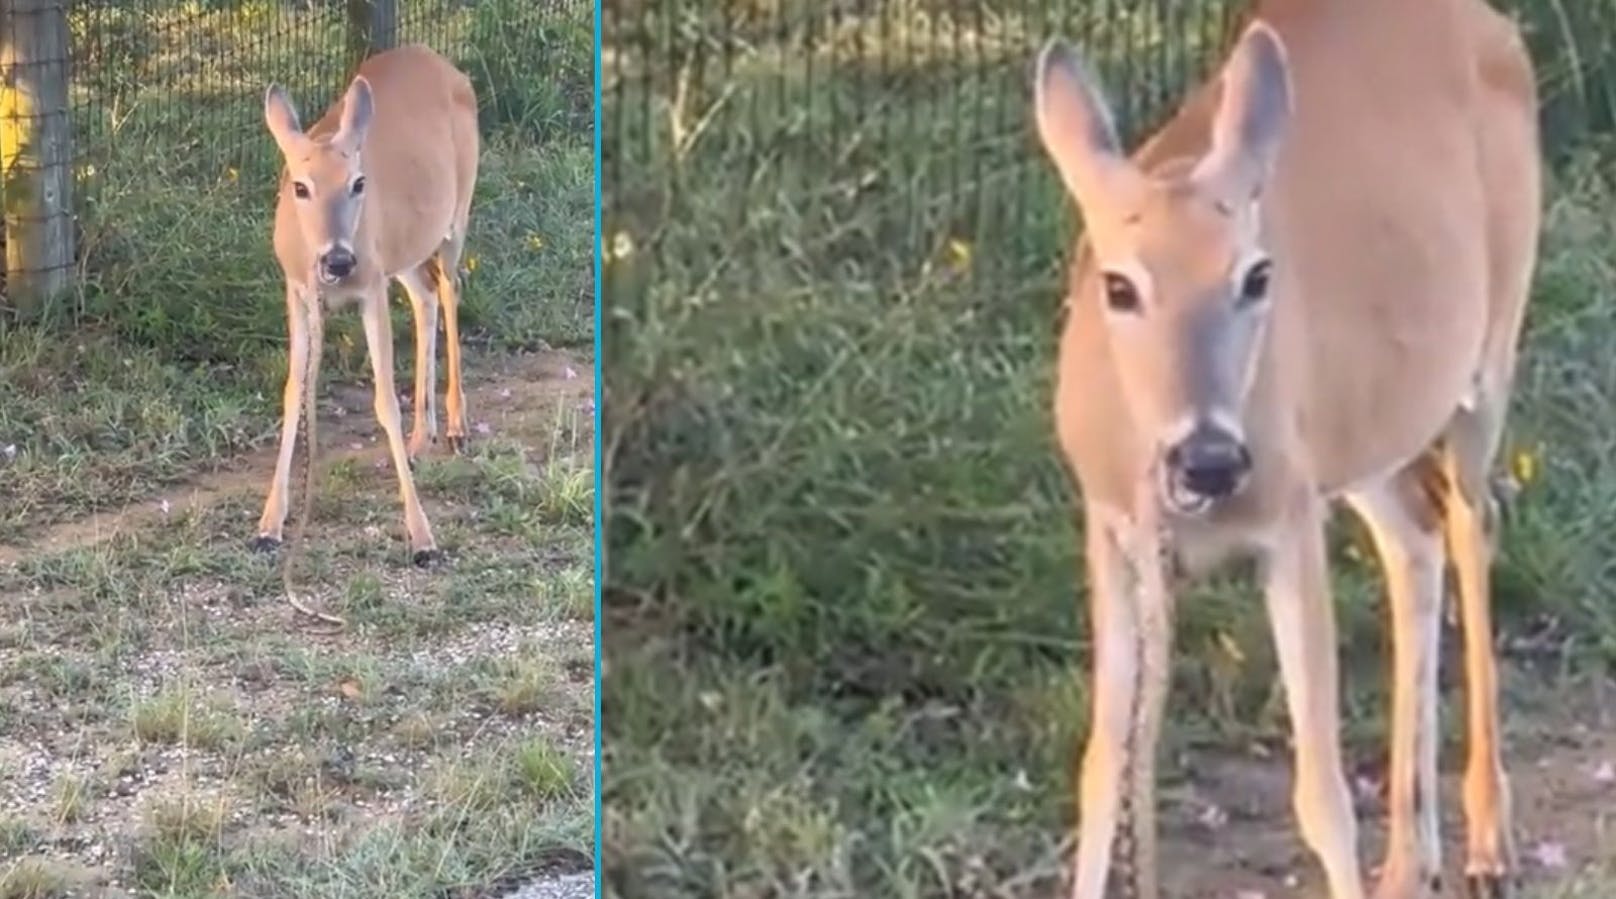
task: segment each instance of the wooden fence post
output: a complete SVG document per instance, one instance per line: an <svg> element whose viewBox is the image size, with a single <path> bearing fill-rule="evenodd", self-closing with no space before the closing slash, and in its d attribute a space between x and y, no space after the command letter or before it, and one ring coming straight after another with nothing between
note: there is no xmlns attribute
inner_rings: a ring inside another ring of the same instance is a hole
<svg viewBox="0 0 1616 899"><path fill-rule="evenodd" d="M355 66L369 54L396 46L398 38L398 17L397 0L347 0L348 26L348 47L350 56Z"/></svg>
<svg viewBox="0 0 1616 899"><path fill-rule="evenodd" d="M15 309L35 309L69 285L74 263L72 147L68 103L69 47L65 0L0 0L0 145L0 177L3 181L4 229L6 245L6 291Z"/></svg>

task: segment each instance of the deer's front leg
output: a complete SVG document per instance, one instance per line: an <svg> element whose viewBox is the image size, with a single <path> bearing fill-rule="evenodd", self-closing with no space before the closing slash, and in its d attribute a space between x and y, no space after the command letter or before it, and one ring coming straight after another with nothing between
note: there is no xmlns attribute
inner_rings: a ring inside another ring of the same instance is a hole
<svg viewBox="0 0 1616 899"><path fill-rule="evenodd" d="M416 492L401 424L401 417L394 379L391 329L384 286L365 298L362 304L362 320L372 366L375 391L374 406L378 421L385 433L399 483L410 547L416 564L424 566L437 561L439 554L432 532Z"/></svg>
<svg viewBox="0 0 1616 899"><path fill-rule="evenodd" d="M1292 724L1295 759L1294 806L1302 836L1318 858L1327 876L1330 899L1364 899L1364 889L1357 863L1357 827L1342 767L1339 739L1338 668L1335 623L1329 590L1323 530L1323 502L1311 495L1297 501L1290 519L1278 528L1279 539L1265 559L1266 599Z"/></svg>
<svg viewBox="0 0 1616 899"><path fill-rule="evenodd" d="M1429 458L1423 457L1388 482L1349 495L1348 500L1369 529L1385 572L1393 643L1393 699L1388 786L1389 820L1385 861L1376 891L1377 899L1433 899L1440 894L1441 856L1438 797L1438 677L1444 553L1440 528L1441 509L1433 504L1424 485L1442 476Z"/></svg>
<svg viewBox="0 0 1616 899"><path fill-rule="evenodd" d="M289 282L286 287L289 346L288 369L283 391L283 417L277 462L252 548L261 552L272 551L281 544L288 506L290 469L295 451L302 404L305 374L310 350L309 334L303 307L306 300Z"/></svg>
<svg viewBox="0 0 1616 899"><path fill-rule="evenodd" d="M1072 899L1102 899L1114 866L1116 880L1128 882L1137 899L1157 899L1157 885L1154 799L1155 747L1167 690L1167 655L1170 644L1170 601L1162 577L1159 541L1153 528L1091 506L1086 517L1093 661L1093 715L1080 778L1078 845Z"/></svg>

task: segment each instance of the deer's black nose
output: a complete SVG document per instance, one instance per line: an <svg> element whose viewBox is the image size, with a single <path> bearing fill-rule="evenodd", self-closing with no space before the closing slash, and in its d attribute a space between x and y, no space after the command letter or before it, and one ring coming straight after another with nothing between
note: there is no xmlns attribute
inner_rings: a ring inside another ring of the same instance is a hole
<svg viewBox="0 0 1616 899"><path fill-rule="evenodd" d="M1243 443L1222 429L1207 423L1197 426L1187 437L1167 450L1165 461L1174 479L1188 492L1210 499L1225 498L1236 491L1251 468L1252 461L1249 451Z"/></svg>
<svg viewBox="0 0 1616 899"><path fill-rule="evenodd" d="M323 271L334 280L344 278L352 273L356 266L357 260L352 252L339 247L333 249L320 258L320 264Z"/></svg>

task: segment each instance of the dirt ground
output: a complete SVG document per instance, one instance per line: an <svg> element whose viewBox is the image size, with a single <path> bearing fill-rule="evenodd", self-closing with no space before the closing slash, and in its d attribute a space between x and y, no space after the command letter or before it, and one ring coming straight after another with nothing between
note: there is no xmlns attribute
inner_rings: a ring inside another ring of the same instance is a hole
<svg viewBox="0 0 1616 899"><path fill-rule="evenodd" d="M558 405L592 402L592 372L586 361L567 353L537 353L511 357L490 357L494 371L477 372L474 362L468 361L466 395L471 440L494 433L529 439L547 438L555 423ZM178 514L205 509L224 496L266 490L279 447L270 443L251 454L230 461L225 467L195 476L137 503L111 513L88 515L43 528L25 542L0 545L0 566L16 563L24 558L92 545L120 533L132 533ZM321 469L326 470L359 460L384 473L390 473L390 457L372 411L373 393L368 384L323 379L317 437ZM397 382L407 438L411 424L412 400L408 372L402 372ZM443 426L443 402L440 389L438 408L440 434ZM295 507L288 519L288 539L296 513ZM430 452L441 456L441 446ZM278 391L272 401L278 406Z"/></svg>
<svg viewBox="0 0 1616 899"><path fill-rule="evenodd" d="M1515 712L1506 714L1507 766L1511 778L1516 836L1521 857L1521 895L1533 899L1616 896L1616 816L1616 722L1609 720L1608 684L1515 697ZM1271 899L1327 896L1317 865L1296 832L1290 798L1290 759L1284 750L1263 749L1244 753L1196 752L1180 760L1189 777L1163 792L1163 887L1166 895L1182 899ZM1462 746L1450 740L1441 753L1445 877L1442 896L1462 896L1463 832L1458 773L1463 766ZM1365 865L1379 864L1385 819L1382 751L1348 762L1362 828ZM1444 708L1450 734L1459 708Z"/></svg>

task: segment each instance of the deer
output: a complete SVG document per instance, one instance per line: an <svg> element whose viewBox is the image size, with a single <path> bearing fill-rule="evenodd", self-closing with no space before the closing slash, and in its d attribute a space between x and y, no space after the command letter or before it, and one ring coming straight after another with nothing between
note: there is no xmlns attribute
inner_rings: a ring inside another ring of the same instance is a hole
<svg viewBox="0 0 1616 899"><path fill-rule="evenodd" d="M1052 408L1059 453L1076 488L1091 635L1092 715L1076 783L1078 817L1070 896L1101 899L1109 883L1140 899L1161 895L1154 791L1177 586L1231 560L1249 560L1263 594L1293 740L1292 801L1296 824L1334 899L1363 899L1367 881L1358 864L1358 827L1341 760L1337 640L1324 533L1329 515L1344 506L1364 525L1385 578L1393 671L1387 788L1388 842L1373 896L1385 899L1437 896L1442 872L1438 793L1438 659L1445 588L1452 586L1462 626L1467 756L1462 782L1466 892L1477 899L1509 896L1517 867L1498 710L1499 668L1491 640L1490 571L1501 521L1495 478L1537 251L1542 186L1534 67L1515 25L1480 0L1259 0L1217 73L1189 92L1176 113L1131 153L1125 152L1101 86L1083 52L1055 36L1037 52L1032 99L1038 141L1081 221L1062 299Z"/></svg>
<svg viewBox="0 0 1616 899"><path fill-rule="evenodd" d="M297 546L312 511L312 477L316 439L316 396L325 311L358 306L373 376L374 408L397 476L411 560L419 567L435 566L442 558L413 480L412 465L438 438L435 397L438 323L441 308L445 343L445 436L452 452L464 450L467 432L459 319L459 270L478 167L477 101L470 79L445 58L426 46L408 45L375 54L360 64L341 98L306 132L282 86L270 83L264 95L264 120L283 158L274 212L273 250L284 277L289 344L278 457L252 548L271 553L281 545L288 506L290 472L301 422L304 432L303 501ZM393 280L403 287L412 307L415 343L413 429L406 444L393 371L393 347L387 290Z"/></svg>

